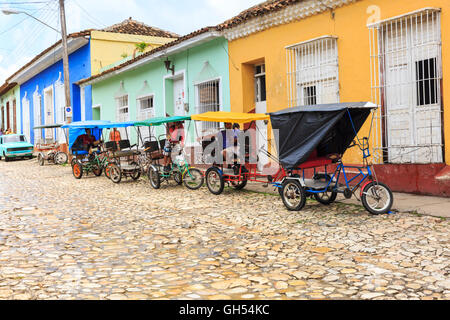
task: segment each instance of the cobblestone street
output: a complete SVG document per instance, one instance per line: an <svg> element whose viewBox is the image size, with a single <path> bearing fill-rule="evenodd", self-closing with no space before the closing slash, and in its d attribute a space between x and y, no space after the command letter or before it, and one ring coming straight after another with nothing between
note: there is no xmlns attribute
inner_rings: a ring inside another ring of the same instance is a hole
<svg viewBox="0 0 450 320"><path fill-rule="evenodd" d="M164 184L161 190L153 190L145 178L137 182L125 181L116 186L104 176L97 178L91 175L81 180L74 180L70 167L38 166L36 160L25 161L0 162L0 299L382 299L450 299L450 245L449 222L443 219L404 213L382 216L371 216L361 207L336 203L328 208L310 201L301 213L290 213L284 207L280 198L272 195L226 189L221 197L212 196L205 187L198 191L190 191L182 187Z"/></svg>

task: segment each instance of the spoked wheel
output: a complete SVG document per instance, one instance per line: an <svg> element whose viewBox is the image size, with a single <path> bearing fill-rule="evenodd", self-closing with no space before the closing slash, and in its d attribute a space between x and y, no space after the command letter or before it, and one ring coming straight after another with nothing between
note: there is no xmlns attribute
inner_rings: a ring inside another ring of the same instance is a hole
<svg viewBox="0 0 450 320"><path fill-rule="evenodd" d="M109 177L111 180L112 181L117 184L121 182L122 177L122 173L120 168L118 165L114 164L110 164L109 167Z"/></svg>
<svg viewBox="0 0 450 320"><path fill-rule="evenodd" d="M181 185L183 182L183 180L181 172L177 171L173 172L173 177L175 182L179 185Z"/></svg>
<svg viewBox="0 0 450 320"><path fill-rule="evenodd" d="M193 168L189 168L191 169L186 170L184 174L183 175L183 182L186 187L191 190L196 190L200 189L203 185L204 181L204 178L202 173L199 169Z"/></svg>
<svg viewBox="0 0 450 320"><path fill-rule="evenodd" d="M44 166L45 160L44 155L41 153L39 153L38 156L38 162L40 166Z"/></svg>
<svg viewBox="0 0 450 320"><path fill-rule="evenodd" d="M299 181L295 180L288 180L284 182L281 194L283 202L289 211L299 211L303 209L306 203L306 194L304 189L301 185Z"/></svg>
<svg viewBox="0 0 450 320"><path fill-rule="evenodd" d="M141 174L141 170L138 165L138 164L134 162L130 165L132 165L136 166L136 171L135 169L131 175L131 178L135 181L136 181L140 178Z"/></svg>
<svg viewBox="0 0 450 320"><path fill-rule="evenodd" d="M101 167L97 165L95 165L92 171L93 171L94 175L98 177L100 177L102 175L103 171L102 167Z"/></svg>
<svg viewBox="0 0 450 320"><path fill-rule="evenodd" d="M68 157L66 153L62 152L57 152L54 158L56 164L58 165L62 165L67 163L68 161Z"/></svg>
<svg viewBox="0 0 450 320"><path fill-rule="evenodd" d="M316 200L317 201L322 204L325 205L329 205L335 202L335 201L337 197L337 192L327 191L328 192L320 193L315 193L314 196Z"/></svg>
<svg viewBox="0 0 450 320"><path fill-rule="evenodd" d="M83 168L81 163L76 161L72 168L72 170L73 174L76 179L81 179L83 175Z"/></svg>
<svg viewBox="0 0 450 320"><path fill-rule="evenodd" d="M239 181L231 182L231 185L237 190L241 190L245 188L248 182L247 179L246 179Z"/></svg>
<svg viewBox="0 0 450 320"><path fill-rule="evenodd" d="M393 194L389 187L382 183L374 181L370 183L364 188L361 200L363 204L367 211L374 215L379 215L389 213L392 207L394 199Z"/></svg>
<svg viewBox="0 0 450 320"><path fill-rule="evenodd" d="M148 170L148 175L150 182L151 186L155 189L159 189L161 184L161 180L160 175L158 169L152 166L150 166Z"/></svg>
<svg viewBox="0 0 450 320"><path fill-rule="evenodd" d="M208 188L211 193L215 195L219 195L223 192L224 188L224 179L222 175L220 173L219 169L215 168L211 168L207 171L206 176L206 183Z"/></svg>
<svg viewBox="0 0 450 320"><path fill-rule="evenodd" d="M113 163L108 163L110 164L107 164L104 170L105 175L109 180L110 178L110 168L112 164Z"/></svg>

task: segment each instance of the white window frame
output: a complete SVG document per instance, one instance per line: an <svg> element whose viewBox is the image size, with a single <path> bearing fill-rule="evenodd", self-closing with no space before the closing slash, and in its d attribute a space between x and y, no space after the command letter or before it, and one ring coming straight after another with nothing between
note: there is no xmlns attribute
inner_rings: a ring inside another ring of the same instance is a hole
<svg viewBox="0 0 450 320"><path fill-rule="evenodd" d="M136 102L136 120L139 121L144 121L152 118L156 116L155 97L155 93L150 93L152 94L147 94L137 97ZM146 139L151 138L157 140L155 128L154 126L151 127L145 128L147 127L141 128L140 129L141 136L144 142ZM150 98L151 98L153 102L153 106L149 108L150 110L145 112L149 112L151 114L148 116L143 116L144 111L143 113L141 106L142 101L149 99Z"/></svg>
<svg viewBox="0 0 450 320"><path fill-rule="evenodd" d="M305 89L311 87L315 87L315 104L336 103L340 103L339 80L339 67L338 40L337 36L327 35L291 45L286 47L288 95L288 103L290 107L300 106L304 106L311 97L305 96Z"/></svg>

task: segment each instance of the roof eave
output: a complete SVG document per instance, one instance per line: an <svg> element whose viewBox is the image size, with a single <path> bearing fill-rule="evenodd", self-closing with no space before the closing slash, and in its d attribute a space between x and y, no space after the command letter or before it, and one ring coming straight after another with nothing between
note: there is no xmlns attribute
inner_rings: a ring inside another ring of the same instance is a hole
<svg viewBox="0 0 450 320"><path fill-rule="evenodd" d="M87 80L90 78L80 80L75 84L77 84L83 87L91 85L102 81L112 77L123 73L129 71L136 69L143 65L153 62L161 58L164 58L170 55L172 55L199 45L206 42L213 40L222 36L222 33L216 30L210 30L183 41L172 46L170 46L154 53L139 59L132 63L124 66L116 70L107 73L101 76L96 77L91 80Z"/></svg>

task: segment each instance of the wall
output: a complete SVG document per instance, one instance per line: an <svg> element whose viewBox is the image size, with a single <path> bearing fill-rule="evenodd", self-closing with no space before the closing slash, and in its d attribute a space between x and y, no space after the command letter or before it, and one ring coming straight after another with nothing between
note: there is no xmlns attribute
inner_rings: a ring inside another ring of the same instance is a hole
<svg viewBox="0 0 450 320"><path fill-rule="evenodd" d="M230 57L238 67L236 70L230 62L231 110L238 112L248 112L255 108L253 100L249 99L253 94L252 78L248 73L248 64L264 58L266 65L267 97L267 106L268 112L280 110L288 107L286 52L285 47L294 44L326 35L334 35L338 37L337 41L339 62L339 68L340 98L341 102L364 101L371 101L371 95L369 33L367 22L371 15L368 11L369 6L379 6L382 20L404 14L427 7L435 7L442 8L441 17L443 75L444 127L444 141L450 141L450 78L450 34L448 26L450 22L450 2L446 0L364 0L336 9L333 17L330 11L313 16L300 21L276 27L229 42ZM349 151L343 160L353 163L361 163L361 156L355 151ZM445 161L450 165L450 144L446 144ZM360 136L367 136L370 123L366 123L361 131Z"/></svg>
<svg viewBox="0 0 450 320"><path fill-rule="evenodd" d="M32 144L34 141L34 133L32 129L35 126L34 121L34 117L33 94L38 86L38 91L41 96L41 114L44 115L44 89L50 86L54 86L55 83L61 75L60 81L64 83L63 61L59 61L21 85L20 100L20 105L22 109L22 99L26 94L30 104L30 118L31 138ZM73 110L73 121L80 121L80 110L79 87L73 83L91 76L90 51L90 46L89 43L69 55L69 62L71 94L71 102ZM90 97L86 100L86 113L90 112L92 106ZM87 92L86 97L92 96ZM56 117L56 110L54 110L54 114ZM53 98L55 99L55 94L53 94ZM54 107L56 104L54 100Z"/></svg>
<svg viewBox="0 0 450 320"><path fill-rule="evenodd" d="M0 118L1 118L1 107L4 107L5 112L4 114L4 118L5 119L0 119L0 129L3 123L6 125L4 125L5 131L7 128L7 102L9 102L11 112L13 112L13 101L16 100L16 119L17 133L22 133L22 127L20 119L21 119L20 96L20 86L17 85L12 89L5 93L0 99ZM10 124L11 129L13 129L13 123Z"/></svg>
<svg viewBox="0 0 450 320"><path fill-rule="evenodd" d="M164 117L168 113L172 116L173 106L170 89L170 83L166 77L171 77L171 71L167 72L162 59L143 66L136 70L130 71L124 73L102 81L93 85L92 93L94 105L101 104L101 119L115 121L116 119L116 102L114 97L119 90L121 81L123 81L124 91L128 94L129 104L130 120L136 120L137 112L137 97L143 93L144 81L147 81L149 89L145 92L154 94L155 117ZM185 101L188 102L190 107L189 114L195 113L195 87L194 83L204 77L201 70L204 70L205 62L209 62L209 66L206 73L213 77L217 76L221 78L222 82L222 106L225 111L229 111L230 101L228 67L227 42L224 38L219 38L169 57L175 66L175 73L185 73ZM194 128L191 124L191 133L194 133ZM134 134L133 139L137 139Z"/></svg>
<svg viewBox="0 0 450 320"><path fill-rule="evenodd" d="M126 53L128 56L132 56L137 43L144 42L151 45L144 51L148 51L174 40L170 38L136 35L123 34L97 31L91 31L91 55L92 59L91 64L92 70L91 68L92 75L99 74L100 69L115 63L123 59L122 54Z"/></svg>

